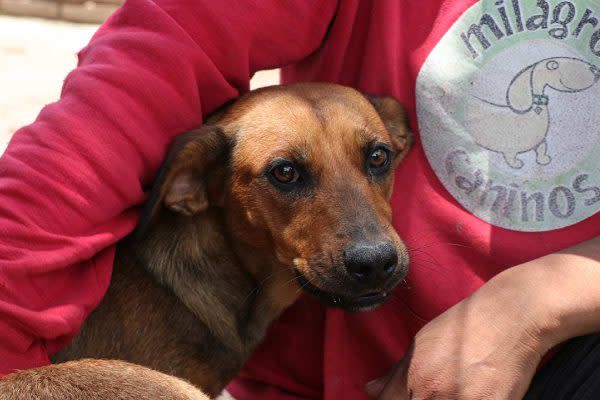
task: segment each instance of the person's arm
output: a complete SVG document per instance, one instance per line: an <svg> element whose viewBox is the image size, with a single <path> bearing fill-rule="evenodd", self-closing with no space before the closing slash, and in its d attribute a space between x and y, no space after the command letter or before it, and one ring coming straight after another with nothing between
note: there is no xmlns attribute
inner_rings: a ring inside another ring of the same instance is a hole
<svg viewBox="0 0 600 400"><path fill-rule="evenodd" d="M495 277L471 296L428 324L419 332L409 353L389 375L367 385L367 392L373 397L383 400L396 400L429 398L478 399L484 398L513 399L522 398L527 389L543 355L553 347L570 338L600 331L600 237L594 239L558 253L552 254L509 269Z"/></svg>
<svg viewBox="0 0 600 400"><path fill-rule="evenodd" d="M538 301L545 312L540 325L542 329L542 349L551 347L573 337L596 332L600 332L600 236L567 250L541 258L530 263L532 268L526 269L527 265L516 267L514 273L514 279L528 280L536 283L536 293L538 297Z"/></svg>
<svg viewBox="0 0 600 400"><path fill-rule="evenodd" d="M130 0L103 25L87 47L79 55L79 66L67 78L59 101L44 108L35 122L17 132L0 160L0 375L48 363L48 354L56 351L75 334L86 316L101 299L109 284L115 243L129 233L136 223L137 210L173 136L200 124L203 117L227 101L248 90L250 77L257 70L287 65L308 56L322 43L337 6L335 0L307 0L292 2L273 0L227 2L210 0L170 1Z"/></svg>

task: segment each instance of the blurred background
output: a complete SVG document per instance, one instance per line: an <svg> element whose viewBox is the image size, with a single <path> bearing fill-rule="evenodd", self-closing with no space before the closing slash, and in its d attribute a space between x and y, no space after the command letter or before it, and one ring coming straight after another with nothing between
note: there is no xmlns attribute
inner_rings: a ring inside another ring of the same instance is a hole
<svg viewBox="0 0 600 400"><path fill-rule="evenodd" d="M119 6L120 0L98 0L94 1L72 0L57 1L51 0L0 0L0 155L3 152L12 134L19 128L33 121L43 106L58 99L63 80L69 71L76 66L76 52L85 46L99 25ZM256 74L251 83L252 89L278 83L278 71L263 71Z"/></svg>

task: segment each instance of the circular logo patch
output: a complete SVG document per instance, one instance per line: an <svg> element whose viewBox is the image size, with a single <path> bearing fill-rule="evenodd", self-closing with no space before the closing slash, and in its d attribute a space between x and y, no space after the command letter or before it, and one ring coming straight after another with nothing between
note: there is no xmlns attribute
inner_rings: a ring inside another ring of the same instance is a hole
<svg viewBox="0 0 600 400"><path fill-rule="evenodd" d="M417 79L417 110L421 139L430 164L448 191L471 213L492 224L517 231L547 231L575 224L600 210L600 16L597 1L491 0L480 2L471 7L447 33L430 54Z"/></svg>

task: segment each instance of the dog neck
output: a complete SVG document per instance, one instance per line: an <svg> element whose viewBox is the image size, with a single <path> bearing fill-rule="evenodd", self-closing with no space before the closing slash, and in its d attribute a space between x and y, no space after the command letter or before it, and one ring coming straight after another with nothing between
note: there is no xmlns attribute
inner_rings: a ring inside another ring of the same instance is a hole
<svg viewBox="0 0 600 400"><path fill-rule="evenodd" d="M210 209L192 218L181 216L164 211L155 224L147 231L134 248L138 259L157 282L175 294L195 316L205 324L210 333L236 354L245 354L247 346L245 335L247 322L246 318L252 306L256 293L254 280L241 265L240 262L232 251L223 228L221 213L215 209Z"/></svg>
<svg viewBox="0 0 600 400"><path fill-rule="evenodd" d="M543 94L534 94L533 97L532 104L534 111L538 114L540 114L549 103L549 98L547 95Z"/></svg>
<svg viewBox="0 0 600 400"><path fill-rule="evenodd" d="M548 96L544 94L534 94L533 97L533 105L542 106L547 106L549 103L549 96Z"/></svg>
<svg viewBox="0 0 600 400"><path fill-rule="evenodd" d="M272 320L296 299L299 293L290 268L283 268L277 260L263 256L257 251L232 238L225 228L221 209L211 208L191 218L177 215L164 211L154 226L148 230L135 248L137 258L156 281L174 293L196 317L204 323L211 334L231 350L245 359L263 337Z"/></svg>

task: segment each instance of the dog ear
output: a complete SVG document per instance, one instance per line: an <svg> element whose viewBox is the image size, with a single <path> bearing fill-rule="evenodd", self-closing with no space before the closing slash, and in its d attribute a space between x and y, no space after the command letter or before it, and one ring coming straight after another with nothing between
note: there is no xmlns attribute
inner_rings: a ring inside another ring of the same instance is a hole
<svg viewBox="0 0 600 400"><path fill-rule="evenodd" d="M533 73L537 64L534 64L522 70L511 82L506 93L506 101L508 106L514 111L521 114L528 112L533 107Z"/></svg>
<svg viewBox="0 0 600 400"><path fill-rule="evenodd" d="M207 209L209 205L209 177L214 173L217 166L225 164L228 153L228 140L220 127L205 124L201 128L184 133L176 137L158 174L136 230L136 237L142 235L155 219L157 215L163 207L177 213L187 216L191 216Z"/></svg>
<svg viewBox="0 0 600 400"><path fill-rule="evenodd" d="M394 161L397 164L405 157L414 142L414 136L409 126L406 112L404 107L398 101L391 97L378 97L366 96L378 113L391 137L395 152Z"/></svg>

